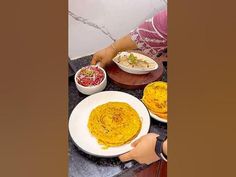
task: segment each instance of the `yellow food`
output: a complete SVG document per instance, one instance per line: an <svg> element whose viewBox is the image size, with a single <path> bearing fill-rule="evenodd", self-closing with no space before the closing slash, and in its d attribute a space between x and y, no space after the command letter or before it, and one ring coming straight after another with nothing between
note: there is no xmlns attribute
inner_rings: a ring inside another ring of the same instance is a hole
<svg viewBox="0 0 236 177"><path fill-rule="evenodd" d="M130 68L143 69L150 69L155 68L156 64L154 61L150 61L143 59L139 58L132 53L130 55L118 56L120 57L116 58L116 61L122 65Z"/></svg>
<svg viewBox="0 0 236 177"><path fill-rule="evenodd" d="M162 118L167 119L167 113L165 113L153 112L153 114L157 115L157 116Z"/></svg>
<svg viewBox="0 0 236 177"><path fill-rule="evenodd" d="M106 148L114 146L119 146L125 144L129 142L137 136L141 128L141 121L138 114L129 104L122 102L109 102L104 104L100 105L93 109L90 115L88 123L88 127L91 134L97 138L99 144L103 145L104 147L102 148Z"/></svg>
<svg viewBox="0 0 236 177"><path fill-rule="evenodd" d="M163 118L167 119L167 83L165 82L159 81L148 84L146 87L145 87L142 100L149 110L156 115L162 118Z"/></svg>

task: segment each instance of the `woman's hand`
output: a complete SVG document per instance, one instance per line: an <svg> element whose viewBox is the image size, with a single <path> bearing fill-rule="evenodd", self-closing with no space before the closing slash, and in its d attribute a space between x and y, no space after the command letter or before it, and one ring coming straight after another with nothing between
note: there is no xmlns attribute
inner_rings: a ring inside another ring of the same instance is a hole
<svg viewBox="0 0 236 177"><path fill-rule="evenodd" d="M112 60L117 54L117 52L111 47L113 46L108 46L110 47L107 47L95 53L93 56L91 63L93 65L98 64L96 63L100 62L100 66L103 67L104 67L112 62Z"/></svg>
<svg viewBox="0 0 236 177"><path fill-rule="evenodd" d="M118 53L123 51L137 49L136 43L133 41L132 40L130 35L129 34L125 36L114 42L114 43L107 47L95 53L92 59L91 64L93 64L93 65L99 62L101 67L104 67L112 62L112 60Z"/></svg>
<svg viewBox="0 0 236 177"><path fill-rule="evenodd" d="M150 164L160 159L157 155L155 151L156 141L156 137L160 135L158 135L154 133L150 133L148 134L143 136L131 144L134 148L130 151L127 153L120 156L119 157L121 161L126 162L124 161L135 160L142 164Z"/></svg>

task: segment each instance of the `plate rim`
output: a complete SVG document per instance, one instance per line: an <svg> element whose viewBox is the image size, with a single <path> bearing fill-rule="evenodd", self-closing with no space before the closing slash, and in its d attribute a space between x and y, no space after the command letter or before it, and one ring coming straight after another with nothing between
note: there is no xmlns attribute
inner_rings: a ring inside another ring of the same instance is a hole
<svg viewBox="0 0 236 177"><path fill-rule="evenodd" d="M164 119L158 116L153 113L148 109L150 116L154 119L163 123L168 123L168 120L166 119Z"/></svg>
<svg viewBox="0 0 236 177"><path fill-rule="evenodd" d="M154 119L163 123L168 123L168 120L166 119L164 119L158 116L151 112L152 111L148 109L146 105L142 102L146 107L148 110L150 117L152 117ZM142 101L142 99L139 100Z"/></svg>
<svg viewBox="0 0 236 177"><path fill-rule="evenodd" d="M140 102L143 104L147 111L149 116L149 121L148 130L146 134L145 135L149 133L150 132L151 124L151 115L149 109L147 107L141 100L134 96L128 93L120 91L101 91L103 92L99 92L88 96L79 102L73 109L69 117L68 124L68 129L69 135L74 145L80 150L89 155L96 156L94 157L108 158L112 158L117 157L130 151L129 149L127 152L121 153L114 155L100 155L89 152L86 150L80 147L74 140L71 134L70 129L70 118L76 107L85 99L89 97L91 97L96 94L98 94L104 92L117 92L127 94L134 97L135 98Z"/></svg>

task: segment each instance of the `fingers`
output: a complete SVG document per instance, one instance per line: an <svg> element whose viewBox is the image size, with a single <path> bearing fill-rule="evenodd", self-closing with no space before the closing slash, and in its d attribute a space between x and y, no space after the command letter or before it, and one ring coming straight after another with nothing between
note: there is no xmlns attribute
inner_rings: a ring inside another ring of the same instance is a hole
<svg viewBox="0 0 236 177"><path fill-rule="evenodd" d="M91 61L91 64L94 65L99 61L100 61L100 59L97 55L93 55L93 57Z"/></svg>
<svg viewBox="0 0 236 177"><path fill-rule="evenodd" d="M96 65L99 61L99 66L103 68L107 65L101 60L101 58L96 55L94 55L91 61L91 65Z"/></svg>
<svg viewBox="0 0 236 177"><path fill-rule="evenodd" d="M100 62L99 66L103 68L105 68L106 64L105 64L102 62Z"/></svg>
<svg viewBox="0 0 236 177"><path fill-rule="evenodd" d="M120 156L119 155L119 159L123 162L129 161L133 159L133 154L132 150L130 151L129 152L124 154Z"/></svg>
<svg viewBox="0 0 236 177"><path fill-rule="evenodd" d="M131 144L132 147L138 146L137 145L141 140L143 137L140 137L140 138L136 140L132 143Z"/></svg>
<svg viewBox="0 0 236 177"><path fill-rule="evenodd" d="M136 140L132 143L131 142L131 146L134 147L139 143L141 138Z"/></svg>

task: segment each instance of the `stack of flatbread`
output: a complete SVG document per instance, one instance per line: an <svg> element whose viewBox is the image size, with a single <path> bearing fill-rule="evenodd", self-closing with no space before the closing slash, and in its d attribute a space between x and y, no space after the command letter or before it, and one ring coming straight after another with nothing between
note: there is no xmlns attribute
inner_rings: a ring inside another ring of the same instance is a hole
<svg viewBox="0 0 236 177"><path fill-rule="evenodd" d="M159 117L166 119L167 119L167 83L165 82L159 81L148 84L146 87L145 87L142 100L143 102L151 112Z"/></svg>

